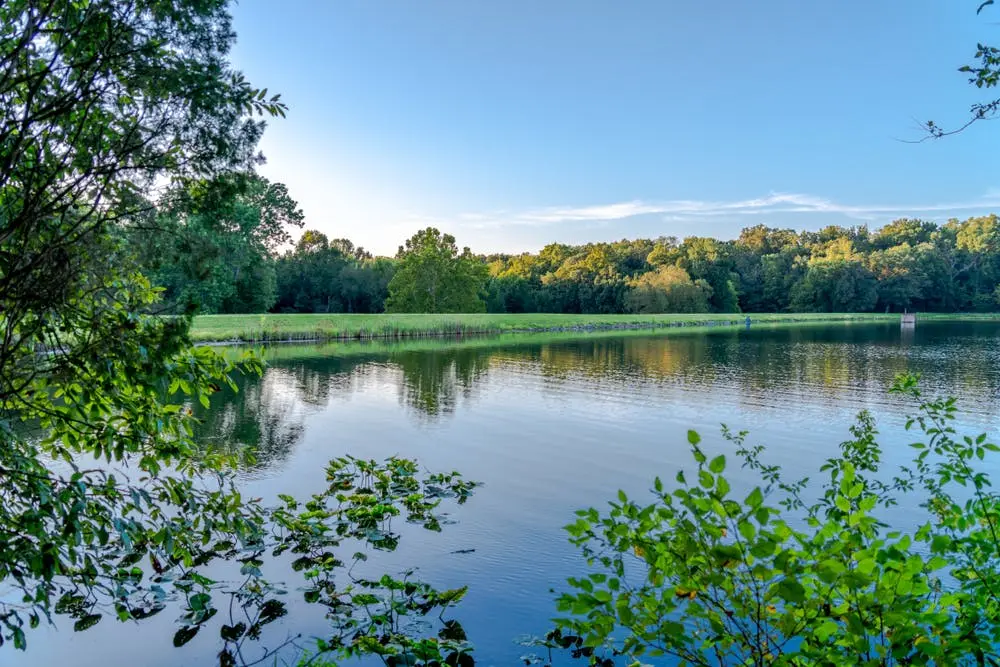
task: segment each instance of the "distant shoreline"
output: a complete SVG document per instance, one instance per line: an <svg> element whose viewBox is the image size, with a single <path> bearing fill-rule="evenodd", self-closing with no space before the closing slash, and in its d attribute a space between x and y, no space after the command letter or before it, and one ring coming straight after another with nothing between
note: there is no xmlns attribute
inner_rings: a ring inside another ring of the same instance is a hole
<svg viewBox="0 0 1000 667"><path fill-rule="evenodd" d="M671 327L742 327L749 316L752 325L765 324L769 325L815 323L900 322L900 314L856 313L704 314L619 315L552 314L276 314L208 315L195 317L191 332L193 340L201 344L303 342L379 340L523 333L566 332L583 333L620 330L653 330ZM1000 320L1000 313L929 313L918 315L918 320Z"/></svg>

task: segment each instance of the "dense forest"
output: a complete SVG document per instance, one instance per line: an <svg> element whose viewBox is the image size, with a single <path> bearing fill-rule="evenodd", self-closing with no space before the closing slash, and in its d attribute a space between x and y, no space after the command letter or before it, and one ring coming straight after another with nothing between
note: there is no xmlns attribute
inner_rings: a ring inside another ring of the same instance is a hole
<svg viewBox="0 0 1000 667"><path fill-rule="evenodd" d="M552 243L537 253L476 255L467 248L459 251L455 238L430 227L407 239L394 258L376 257L344 238L331 239L316 230L305 230L293 245L289 228L305 226L303 215L284 187L254 176L248 183L216 183L207 191L190 194L155 212L157 235L148 238L141 223L130 231L131 245L154 283L164 288L167 307L210 313L417 312L486 312L623 313L697 312L804 312L993 311L1000 305L1000 219L995 215L939 223L902 218L880 228L828 226L818 231L797 231L758 225L744 229L736 239L724 241L706 237L639 239L576 246Z"/></svg>

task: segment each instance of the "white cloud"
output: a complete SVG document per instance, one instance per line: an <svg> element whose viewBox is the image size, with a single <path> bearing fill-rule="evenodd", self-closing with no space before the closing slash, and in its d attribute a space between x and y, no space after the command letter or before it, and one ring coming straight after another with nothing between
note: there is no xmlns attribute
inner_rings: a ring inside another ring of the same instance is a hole
<svg viewBox="0 0 1000 667"><path fill-rule="evenodd" d="M631 201L611 204L573 208L548 208L527 212L519 216L526 221L534 221L540 223L555 223L571 221L592 221L613 220L631 217L639 215L660 213L664 212L658 205L645 203L638 201Z"/></svg>
<svg viewBox="0 0 1000 667"><path fill-rule="evenodd" d="M863 221L941 213L957 213L964 211L1000 207L1000 191L991 191L979 199L961 202L923 204L917 203L894 205L864 205L844 204L818 196L794 193L772 193L764 197L731 201L673 200L655 202L639 200L577 207L548 207L517 212L499 211L488 213L465 213L452 222L467 229L486 229L519 226L543 227L576 222L608 222L641 216L660 215L667 221L676 222L704 221L710 218L731 218L735 216L754 216L772 214L836 214Z"/></svg>

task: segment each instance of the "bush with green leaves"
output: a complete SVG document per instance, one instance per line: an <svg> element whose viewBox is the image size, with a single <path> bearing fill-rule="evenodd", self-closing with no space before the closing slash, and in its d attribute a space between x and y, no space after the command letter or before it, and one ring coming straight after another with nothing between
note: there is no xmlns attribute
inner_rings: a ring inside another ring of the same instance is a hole
<svg viewBox="0 0 1000 667"><path fill-rule="evenodd" d="M421 475L412 462L342 460L331 463L329 487L299 508L292 499L275 508L242 495L235 481L235 458L208 451L194 436L195 408L226 388L235 390L238 373L260 373L260 362L252 353L232 363L210 348L193 348L189 335L190 317L157 318L148 314L162 308L162 291L150 284L125 240L142 228L149 252L178 242L180 231L239 241L243 255L265 256L283 241L283 227L300 219L284 188L253 176L264 118L286 115L279 97L251 85L228 61L235 34L228 0L13 0L0 2L0 223L0 585L0 644L24 650L29 630L51 620L81 631L112 619L135 622L174 606L183 610L173 644L183 646L231 611L219 630L219 665L259 662L270 654L244 645L285 614L285 590L266 576L273 561L294 554L306 567L306 601L329 601L332 633L352 631L335 651L362 653L370 633L382 652L382 618L440 610L461 596L388 577L352 580L341 553L394 548L399 537L388 524L397 515L436 531L443 521L436 507L447 497L465 500L473 486L454 475ZM410 598L382 613L361 594L378 598L400 588ZM231 582L211 579L210 563L225 570L227 561L238 573ZM154 214L157 208L178 218L172 222ZM361 620L379 612L379 623Z"/></svg>
<svg viewBox="0 0 1000 667"><path fill-rule="evenodd" d="M191 184L249 170L260 161L255 148L264 126L259 116L285 115L280 99L252 86L227 61L234 36L226 0L52 0L14 0L0 3L0 193L0 563L0 581L8 591L0 601L0 640L24 649L27 629L61 612L72 614L76 630L92 626L104 617L95 607L102 599L111 613L124 620L146 616L170 594L159 584L151 586L139 561L148 561L150 569L192 569L215 540L225 537L248 548L260 539L262 510L234 492L228 468L217 457L205 456L191 438L191 402L203 402L230 382L232 372L260 370L252 357L235 366L209 350L191 348L186 319L157 319L142 315L157 303L159 294L133 266L118 237L123 225L149 214L154 198L166 200Z"/></svg>
<svg viewBox="0 0 1000 667"><path fill-rule="evenodd" d="M215 544L215 556L241 562L242 581L218 582L197 578L199 608L194 608L189 597L186 621L175 637L177 646L190 640L218 609L228 609L228 616L219 630L223 645L218 655L220 665L256 664L288 647L292 654L306 652L309 664L325 664L362 656L377 656L389 664L421 665L450 658L470 661L473 648L457 620L445 620L444 614L464 597L467 589L440 590L415 578L413 569L394 575L363 565L372 555L396 550L402 536L392 521L401 516L407 524L438 532L451 520L441 507L445 500L464 505L478 485L455 473L423 475L414 461L394 457L380 462L347 456L331 460L326 469L327 487L303 501L283 494L278 505L266 511L267 534L257 549L245 550L232 543ZM329 630L319 637L300 637L293 626L287 640L270 650L247 643L260 639L264 626L285 615L287 594L264 574L281 560L302 577L294 593L307 603L324 608ZM220 594L236 604L218 605Z"/></svg>
<svg viewBox="0 0 1000 667"><path fill-rule="evenodd" d="M688 437L696 466L693 474L678 472L672 485L655 479L652 502L640 503L621 492L606 512L584 509L566 530L587 559L589 573L569 580L571 590L557 599L562 616L544 644L568 649L598 665L619 655L636 662L665 655L683 665L1000 665L1000 496L993 491L982 461L999 449L984 436L961 437L955 429L956 399L925 399L912 375L897 379L891 391L917 403L916 413L905 426L922 434L911 463L893 474L883 470L874 419L862 412L847 443L820 467L822 485L787 480L780 467L763 462L764 448L746 445L745 433L724 432L743 468L760 480L747 495L734 493L727 473L731 461L724 455L709 457L693 430ZM903 494L915 509L912 527L893 525L884 519Z"/></svg>

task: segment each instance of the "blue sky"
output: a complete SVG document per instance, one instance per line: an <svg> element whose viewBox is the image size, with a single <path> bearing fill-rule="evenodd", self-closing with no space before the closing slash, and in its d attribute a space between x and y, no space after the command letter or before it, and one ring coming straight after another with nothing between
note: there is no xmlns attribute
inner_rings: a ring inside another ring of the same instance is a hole
<svg viewBox="0 0 1000 667"><path fill-rule="evenodd" d="M897 217L914 216L937 220L1000 211L999 127L985 122L949 139L913 145L900 140L920 138L919 122L961 123L971 103L985 98L956 69L971 60L977 41L1000 42L1000 9L976 17L977 0L845 0L819 3L800 0L668 0L615 2L611 0L243 0L233 9L238 40L233 62L256 84L280 93L291 108L287 119L272 122L262 143L266 177L286 183L306 213L306 225L387 255L421 226L437 225L477 252L537 250L549 242L575 243L637 237L707 235L732 239L742 227L760 223L800 229L836 224L878 226Z"/></svg>

